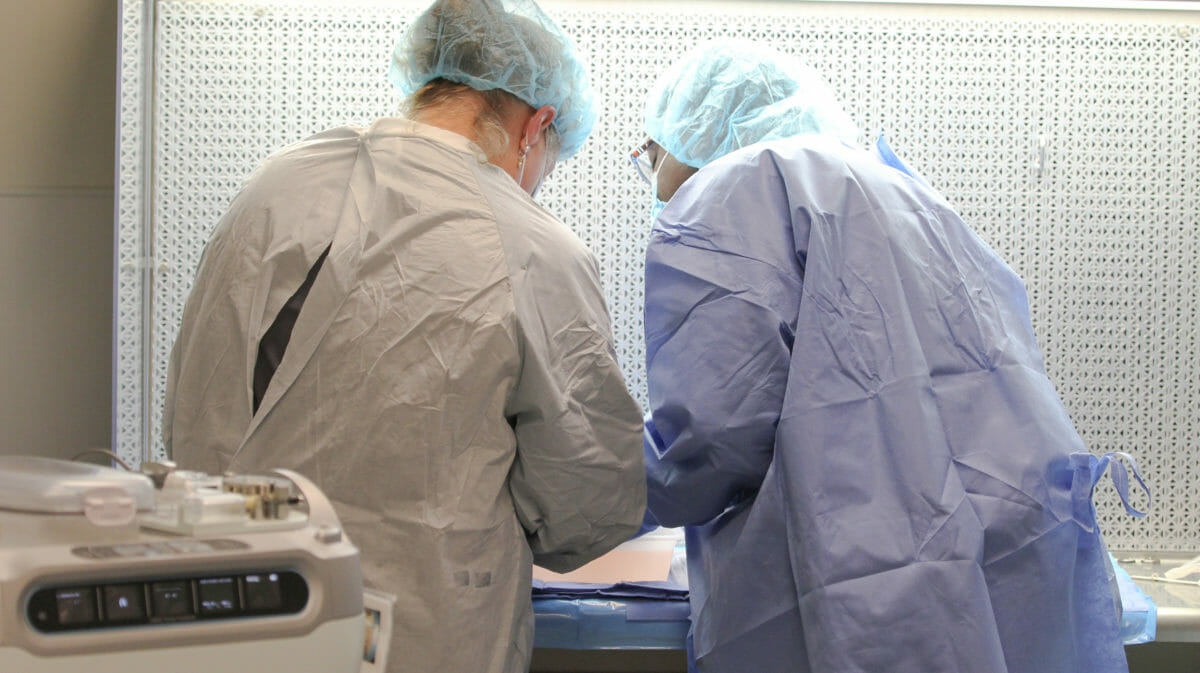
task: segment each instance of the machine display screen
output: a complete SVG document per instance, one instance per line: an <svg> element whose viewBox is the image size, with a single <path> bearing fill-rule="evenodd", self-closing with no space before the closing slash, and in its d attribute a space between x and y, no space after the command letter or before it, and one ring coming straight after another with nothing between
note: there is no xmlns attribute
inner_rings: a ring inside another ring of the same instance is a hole
<svg viewBox="0 0 1200 673"><path fill-rule="evenodd" d="M308 586L301 575L293 571L272 570L260 572L131 580L123 578L119 582L43 587L31 595L26 613L29 623L37 630L44 632L70 631L197 620L225 619L255 616L295 614L304 609L308 599Z"/></svg>

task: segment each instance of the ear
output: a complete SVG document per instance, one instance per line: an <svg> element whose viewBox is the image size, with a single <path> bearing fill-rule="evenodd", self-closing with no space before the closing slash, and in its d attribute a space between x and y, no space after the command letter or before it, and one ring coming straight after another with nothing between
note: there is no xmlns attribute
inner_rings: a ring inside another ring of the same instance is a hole
<svg viewBox="0 0 1200 673"><path fill-rule="evenodd" d="M545 128L549 126L553 121L556 115L556 109L552 106L546 105L536 110L527 120L524 127L524 146L531 146L541 142Z"/></svg>

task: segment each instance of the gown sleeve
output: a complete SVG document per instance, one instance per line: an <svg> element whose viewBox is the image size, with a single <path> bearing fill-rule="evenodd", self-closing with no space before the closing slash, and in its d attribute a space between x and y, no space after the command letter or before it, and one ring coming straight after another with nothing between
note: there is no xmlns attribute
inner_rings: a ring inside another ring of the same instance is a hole
<svg viewBox="0 0 1200 673"><path fill-rule="evenodd" d="M510 248L522 359L520 378L507 408L517 441L517 455L508 480L518 516L526 532L536 564L559 573L579 567L636 534L645 509L644 471L641 453L641 411L627 389L613 345L609 320L594 259L577 240L550 231L534 231Z"/></svg>
<svg viewBox="0 0 1200 673"><path fill-rule="evenodd" d="M782 408L802 278L802 247L797 245L783 184L771 162L720 163L698 173L677 193L658 220L647 251L645 320L650 411L644 435L644 452L647 465L649 514L663 526L698 525L709 521L730 506L755 495L773 458L775 431Z"/></svg>

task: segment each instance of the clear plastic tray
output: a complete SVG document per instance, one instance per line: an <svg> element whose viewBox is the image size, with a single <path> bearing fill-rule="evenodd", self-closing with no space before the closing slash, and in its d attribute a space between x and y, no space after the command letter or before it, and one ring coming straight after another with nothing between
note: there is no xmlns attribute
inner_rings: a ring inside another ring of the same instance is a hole
<svg viewBox="0 0 1200 673"><path fill-rule="evenodd" d="M85 513L85 501L96 496L121 491L131 499L134 507L139 511L153 510L155 501L153 482L145 475L96 465L32 456L0 456L0 509L56 514Z"/></svg>

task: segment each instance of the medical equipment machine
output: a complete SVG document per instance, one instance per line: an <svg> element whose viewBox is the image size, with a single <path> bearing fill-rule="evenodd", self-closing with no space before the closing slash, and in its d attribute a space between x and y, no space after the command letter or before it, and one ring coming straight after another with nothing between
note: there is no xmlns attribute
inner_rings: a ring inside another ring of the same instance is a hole
<svg viewBox="0 0 1200 673"><path fill-rule="evenodd" d="M7 673L106 673L274 670L352 673L361 669L364 640L363 594L359 552L344 535L330 502L307 478L283 469L268 475L209 475L151 463L138 473L87 464L26 456L0 456L0 671Z"/></svg>

